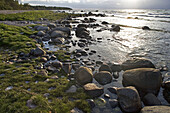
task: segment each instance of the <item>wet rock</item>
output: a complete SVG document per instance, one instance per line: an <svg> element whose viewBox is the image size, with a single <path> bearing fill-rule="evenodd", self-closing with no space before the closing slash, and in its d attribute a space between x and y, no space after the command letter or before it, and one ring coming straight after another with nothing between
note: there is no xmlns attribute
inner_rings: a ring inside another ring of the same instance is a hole
<svg viewBox="0 0 170 113"><path fill-rule="evenodd" d="M119 88L115 87L109 87L108 89L111 93L116 94L117 94L117 89Z"/></svg>
<svg viewBox="0 0 170 113"><path fill-rule="evenodd" d="M93 75L91 70L89 68L85 67L80 67L75 73L75 77L77 82L82 85L89 83L91 83L93 79Z"/></svg>
<svg viewBox="0 0 170 113"><path fill-rule="evenodd" d="M44 36L45 34L45 32L43 31L39 31L37 34L37 36Z"/></svg>
<svg viewBox="0 0 170 113"><path fill-rule="evenodd" d="M115 72L112 74L115 79L118 79L119 77L119 73L117 72Z"/></svg>
<svg viewBox="0 0 170 113"><path fill-rule="evenodd" d="M113 27L109 30L119 32L120 30L120 26L118 25L114 25L110 26Z"/></svg>
<svg viewBox="0 0 170 113"><path fill-rule="evenodd" d="M123 80L122 82L124 87L129 86L135 86L137 90L138 90L141 97L145 96L148 93L152 93L156 95L157 95L161 86L162 80L162 76L159 70L158 69L150 68L137 68L139 69L134 69L125 71L123 75Z"/></svg>
<svg viewBox="0 0 170 113"><path fill-rule="evenodd" d="M99 67L99 72L102 71L107 71L111 73L112 73L110 66L106 64L102 64L100 68Z"/></svg>
<svg viewBox="0 0 170 113"><path fill-rule="evenodd" d="M90 33L86 28L82 27L78 28L76 30L76 36L82 38L91 38L89 37Z"/></svg>
<svg viewBox="0 0 170 113"><path fill-rule="evenodd" d="M64 38L53 38L51 39L53 43L59 44L63 44L65 40Z"/></svg>
<svg viewBox="0 0 170 113"><path fill-rule="evenodd" d="M107 85L105 84L111 83L112 79L112 74L111 76L110 72L105 71L101 71L101 72L95 74L94 77L97 82L102 85Z"/></svg>
<svg viewBox="0 0 170 113"><path fill-rule="evenodd" d="M74 71L78 70L80 68L80 64L72 64L72 67Z"/></svg>
<svg viewBox="0 0 170 113"><path fill-rule="evenodd" d="M78 28L82 27L87 28L87 25L85 24L80 24L77 26Z"/></svg>
<svg viewBox="0 0 170 113"><path fill-rule="evenodd" d="M42 41L49 41L51 39L48 37L44 37L43 36Z"/></svg>
<svg viewBox="0 0 170 113"><path fill-rule="evenodd" d="M46 70L42 69L41 71L37 72L37 75L46 76L48 76L48 74Z"/></svg>
<svg viewBox="0 0 170 113"><path fill-rule="evenodd" d="M86 46L85 43L79 42L78 41L78 46L81 47L85 47Z"/></svg>
<svg viewBox="0 0 170 113"><path fill-rule="evenodd" d="M165 81L163 84L163 88L165 88L165 89L170 91L170 81Z"/></svg>
<svg viewBox="0 0 170 113"><path fill-rule="evenodd" d="M145 30L149 30L151 29L147 26L143 26L142 29Z"/></svg>
<svg viewBox="0 0 170 113"><path fill-rule="evenodd" d="M108 22L104 21L100 24L105 24L103 25L110 24Z"/></svg>
<svg viewBox="0 0 170 113"><path fill-rule="evenodd" d="M104 94L104 97L109 99L110 97L110 95L108 94Z"/></svg>
<svg viewBox="0 0 170 113"><path fill-rule="evenodd" d="M98 65L102 65L103 63L103 61L96 61L97 66Z"/></svg>
<svg viewBox="0 0 170 113"><path fill-rule="evenodd" d="M112 63L110 67L113 73L114 72L120 72L122 69L121 65L116 63Z"/></svg>
<svg viewBox="0 0 170 113"><path fill-rule="evenodd" d="M46 53L41 47L37 47L36 49L31 50L30 54L36 56L42 56L46 54Z"/></svg>
<svg viewBox="0 0 170 113"><path fill-rule="evenodd" d="M71 70L71 65L72 64L67 63L63 64L62 68L66 74L70 74Z"/></svg>
<svg viewBox="0 0 170 113"><path fill-rule="evenodd" d="M87 101L92 109L93 108L95 107L95 103L93 99L87 99Z"/></svg>
<svg viewBox="0 0 170 113"><path fill-rule="evenodd" d="M112 108L114 108L118 106L118 100L114 99L109 99L109 103Z"/></svg>
<svg viewBox="0 0 170 113"><path fill-rule="evenodd" d="M142 100L146 107L147 106L152 106L161 105L161 103L159 99L153 94L152 93L148 93L148 94L144 96L143 100Z"/></svg>
<svg viewBox="0 0 170 113"><path fill-rule="evenodd" d="M67 35L66 33L62 31L58 31L56 30L52 32L50 36L53 38L64 38L68 37L68 33Z"/></svg>
<svg viewBox="0 0 170 113"><path fill-rule="evenodd" d="M66 89L66 93L75 93L77 91L77 87L74 85L72 85L67 91Z"/></svg>
<svg viewBox="0 0 170 113"><path fill-rule="evenodd" d="M58 27L54 29L52 29L51 33L54 31L61 31L65 33L67 38L69 36L71 35L71 31L70 28L66 27Z"/></svg>
<svg viewBox="0 0 170 113"><path fill-rule="evenodd" d="M163 91L163 95L165 99L169 104L170 102L170 91L165 89Z"/></svg>
<svg viewBox="0 0 170 113"><path fill-rule="evenodd" d="M145 106L141 111L140 113L169 113L170 109L170 107L168 106Z"/></svg>
<svg viewBox="0 0 170 113"><path fill-rule="evenodd" d="M54 23L49 23L46 25L50 28L55 28L56 26L56 24Z"/></svg>
<svg viewBox="0 0 170 113"><path fill-rule="evenodd" d="M50 58L50 60L56 60L58 58L54 55L53 54Z"/></svg>
<svg viewBox="0 0 170 113"><path fill-rule="evenodd" d="M122 111L124 112L131 113L135 113L140 111L142 107L141 101L139 95L137 91L134 87L128 87L124 88L118 88L117 92L119 105Z"/></svg>
<svg viewBox="0 0 170 113"><path fill-rule="evenodd" d="M149 60L148 59L138 58L133 58L135 59L131 59L126 61L122 63L122 69L125 70L133 69L138 68L155 68L154 64Z"/></svg>
<svg viewBox="0 0 170 113"><path fill-rule="evenodd" d="M63 66L62 62L58 61L54 61L54 63L53 61L51 65L56 68L58 69L63 67Z"/></svg>
<svg viewBox="0 0 170 113"><path fill-rule="evenodd" d="M93 98L101 96L104 92L104 89L102 88L97 87L99 86L95 86L97 85L93 83L89 83L83 86L83 87L86 93Z"/></svg>

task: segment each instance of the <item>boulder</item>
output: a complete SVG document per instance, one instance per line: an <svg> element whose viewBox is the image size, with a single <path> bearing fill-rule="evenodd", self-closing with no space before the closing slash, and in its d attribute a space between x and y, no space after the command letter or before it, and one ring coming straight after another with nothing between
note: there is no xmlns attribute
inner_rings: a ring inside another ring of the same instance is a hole
<svg viewBox="0 0 170 113"><path fill-rule="evenodd" d="M116 94L117 94L117 89L119 88L115 87L111 87L107 88L111 93Z"/></svg>
<svg viewBox="0 0 170 113"><path fill-rule="evenodd" d="M37 49L31 50L31 54L35 56L42 56L46 54L46 52L40 47L35 48Z"/></svg>
<svg viewBox="0 0 170 113"><path fill-rule="evenodd" d="M39 31L37 34L37 36L44 36L45 34L45 32L43 31Z"/></svg>
<svg viewBox="0 0 170 113"><path fill-rule="evenodd" d="M95 74L94 77L97 82L102 85L107 85L105 84L111 83L112 79L112 76L110 72L105 71L101 71L101 72Z"/></svg>
<svg viewBox="0 0 170 113"><path fill-rule="evenodd" d="M145 106L150 106L161 105L161 103L159 99L153 94L152 93L148 93L147 96L146 94L142 100Z"/></svg>
<svg viewBox="0 0 170 113"><path fill-rule="evenodd" d="M39 31L48 31L49 29L49 27L45 26L35 26L35 29Z"/></svg>
<svg viewBox="0 0 170 113"><path fill-rule="evenodd" d="M101 67L99 68L99 72L102 71L107 71L111 73L112 73L112 71L109 65L105 64L101 65Z"/></svg>
<svg viewBox="0 0 170 113"><path fill-rule="evenodd" d="M80 27L76 29L76 36L82 38L88 38L90 34L90 33L87 29L83 27Z"/></svg>
<svg viewBox="0 0 170 113"><path fill-rule="evenodd" d="M121 65L116 63L112 63L114 64L111 64L110 69L111 67L112 72L120 72L122 69Z"/></svg>
<svg viewBox="0 0 170 113"><path fill-rule="evenodd" d="M126 61L122 63L122 69L125 70L133 69L138 68L155 68L154 64L149 60L148 59L140 58L133 58L135 59L131 59Z"/></svg>
<svg viewBox="0 0 170 113"><path fill-rule="evenodd" d="M147 106L143 108L140 113L169 113L170 111L170 106Z"/></svg>
<svg viewBox="0 0 170 113"><path fill-rule="evenodd" d="M112 25L112 28L109 30L119 32L120 30L120 26L118 25Z"/></svg>
<svg viewBox="0 0 170 113"><path fill-rule="evenodd" d="M53 43L59 44L63 44L65 40L64 38L53 38L51 39Z"/></svg>
<svg viewBox="0 0 170 113"><path fill-rule="evenodd" d="M107 23L109 22L104 21L101 23L105 25L110 23Z"/></svg>
<svg viewBox="0 0 170 113"><path fill-rule="evenodd" d="M84 85L88 83L91 83L93 79L93 75L91 69L90 69L86 67L80 67L75 73L75 77L77 82L82 85Z"/></svg>
<svg viewBox="0 0 170 113"><path fill-rule="evenodd" d="M63 71L67 74L70 74L71 70L71 64L67 63L66 63L65 64L64 63L62 67Z"/></svg>
<svg viewBox="0 0 170 113"><path fill-rule="evenodd" d="M53 61L51 65L56 68L58 69L63 67L63 66L62 62L58 61L54 61L54 63Z"/></svg>
<svg viewBox="0 0 170 113"><path fill-rule="evenodd" d="M140 97L137 90L136 91L135 87L126 87L124 88L118 88L117 92L118 98L118 102L120 107L123 112L130 113L135 113L140 111L142 107L142 106L141 102Z"/></svg>
<svg viewBox="0 0 170 113"><path fill-rule="evenodd" d="M56 31L61 31L65 33L69 36L71 35L71 31L70 28L66 27L58 27L51 30L53 31L51 32Z"/></svg>
<svg viewBox="0 0 170 113"><path fill-rule="evenodd" d="M143 26L142 29L145 30L149 30L151 29L147 26Z"/></svg>
<svg viewBox="0 0 170 113"><path fill-rule="evenodd" d="M93 83L89 83L83 86L83 87L86 93L93 98L101 96L104 92L104 89L102 88L97 87L99 86L95 86L97 85Z"/></svg>
<svg viewBox="0 0 170 113"><path fill-rule="evenodd" d="M49 23L46 25L50 28L55 28L56 26L56 24L54 23Z"/></svg>
<svg viewBox="0 0 170 113"><path fill-rule="evenodd" d="M118 100L114 99L109 99L109 103L112 108L114 108L118 106Z"/></svg>
<svg viewBox="0 0 170 113"><path fill-rule="evenodd" d="M65 38L69 36L65 33L66 32L56 30L52 32L50 36L52 37L50 38Z"/></svg>
<svg viewBox="0 0 170 113"><path fill-rule="evenodd" d="M141 97L145 96L148 93L152 93L156 95L157 95L160 89L162 81L162 76L159 70L158 69L150 68L137 68L139 69L134 69L125 71L123 74L123 78L122 82L124 87L128 86L132 86L136 87L137 91L138 90Z"/></svg>

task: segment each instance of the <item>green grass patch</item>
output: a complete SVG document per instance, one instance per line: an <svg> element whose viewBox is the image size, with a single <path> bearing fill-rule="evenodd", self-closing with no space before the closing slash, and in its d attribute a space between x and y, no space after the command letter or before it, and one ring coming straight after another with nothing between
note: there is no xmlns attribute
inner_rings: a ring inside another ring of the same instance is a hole
<svg viewBox="0 0 170 113"><path fill-rule="evenodd" d="M0 14L0 21L8 21L6 20L11 21L26 21L24 20L31 21L37 21L41 19L39 18L45 18L49 20L56 20L63 19L69 16L77 16L80 14L76 14L62 13L56 13L52 11L46 11L42 10L44 11L32 11L20 13L12 14Z"/></svg>

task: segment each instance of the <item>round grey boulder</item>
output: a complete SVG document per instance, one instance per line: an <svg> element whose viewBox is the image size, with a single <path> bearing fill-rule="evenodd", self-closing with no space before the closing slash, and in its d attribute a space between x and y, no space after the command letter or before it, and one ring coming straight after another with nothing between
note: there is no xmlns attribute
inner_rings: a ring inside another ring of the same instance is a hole
<svg viewBox="0 0 170 113"><path fill-rule="evenodd" d="M93 79L93 77L92 70L86 67L80 67L75 73L75 77L77 82L82 85L84 85L88 83L91 83Z"/></svg>
<svg viewBox="0 0 170 113"><path fill-rule="evenodd" d="M97 82L102 85L107 85L105 84L111 83L112 79L112 76L110 72L105 71L101 71L101 72L95 74L94 77Z"/></svg>
<svg viewBox="0 0 170 113"><path fill-rule="evenodd" d="M142 106L141 102L140 97L137 90L136 91L135 87L126 87L124 88L118 88L117 92L119 105L122 111L128 113L135 113L140 111L142 107Z"/></svg>
<svg viewBox="0 0 170 113"><path fill-rule="evenodd" d="M125 70L133 69L138 68L155 68L154 64L149 60L148 59L140 58L133 58L135 59L131 59L126 61L122 63L122 69Z"/></svg>
<svg viewBox="0 0 170 113"><path fill-rule="evenodd" d="M128 86L132 86L136 87L137 91L138 90L141 97L145 96L148 93L152 93L156 95L157 95L160 89L162 81L162 77L161 73L158 69L150 68L137 68L139 69L134 69L125 71L123 75L123 79L122 82L124 87Z"/></svg>

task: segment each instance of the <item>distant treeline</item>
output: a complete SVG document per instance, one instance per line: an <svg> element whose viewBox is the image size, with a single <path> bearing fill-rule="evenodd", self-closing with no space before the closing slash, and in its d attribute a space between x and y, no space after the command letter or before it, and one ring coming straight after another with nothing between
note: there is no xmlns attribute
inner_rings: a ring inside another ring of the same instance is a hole
<svg viewBox="0 0 170 113"><path fill-rule="evenodd" d="M18 0L0 0L0 10L73 10L71 8L65 7L53 7L39 6L32 6L27 3L21 4L19 4Z"/></svg>

